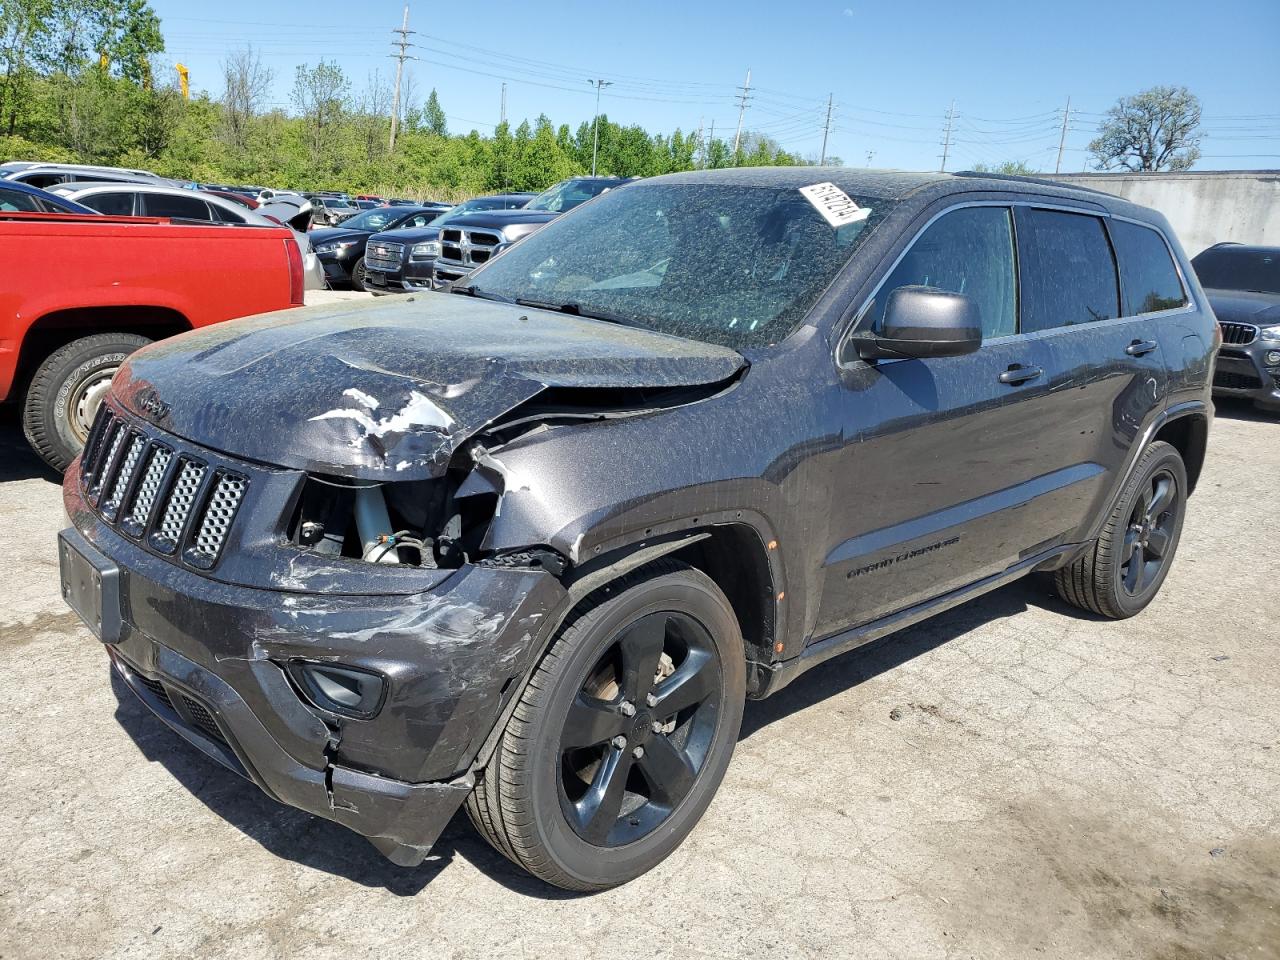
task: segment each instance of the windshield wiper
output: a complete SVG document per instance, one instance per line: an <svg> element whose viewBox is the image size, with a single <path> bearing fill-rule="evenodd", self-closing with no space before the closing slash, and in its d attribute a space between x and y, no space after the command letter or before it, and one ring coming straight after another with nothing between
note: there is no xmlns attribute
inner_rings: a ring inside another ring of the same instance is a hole
<svg viewBox="0 0 1280 960"><path fill-rule="evenodd" d="M503 295L481 290L473 285L457 286L451 287L449 292L455 294L464 294L483 299L506 303L514 303L519 302L511 298Z"/></svg>
<svg viewBox="0 0 1280 960"><path fill-rule="evenodd" d="M556 312L560 312L591 319L632 327L647 328L633 318L607 311L591 309L583 310L580 304L574 302L558 303L546 302L522 298L517 298L513 301L519 305Z"/></svg>

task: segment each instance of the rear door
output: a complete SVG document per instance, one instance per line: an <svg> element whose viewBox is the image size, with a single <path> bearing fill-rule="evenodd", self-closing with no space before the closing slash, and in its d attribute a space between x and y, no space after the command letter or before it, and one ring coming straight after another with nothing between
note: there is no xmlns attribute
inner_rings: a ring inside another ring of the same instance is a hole
<svg viewBox="0 0 1280 960"><path fill-rule="evenodd" d="M1060 466L1089 473L1084 502L1071 505L1080 511L1072 536L1083 537L1100 510L1104 509L1139 437L1164 408L1169 384L1158 320L1149 312L1133 314L1122 303L1119 271L1105 218L1088 213L1028 206L1016 210L1023 283L1022 327L1026 336L1039 340L1050 352L1051 373L1048 385L1053 394L1055 456Z"/></svg>
<svg viewBox="0 0 1280 960"><path fill-rule="evenodd" d="M1061 462L1053 437L1058 411L1050 390L1051 352L1041 340L1018 332L1018 266L1011 209L1006 205L969 205L941 214L912 242L877 291L870 315L859 323L861 329L877 324L889 292L902 285L923 285L970 295L978 305L985 340L978 352L960 357L848 362L843 371L847 406L846 436L831 516L833 548L825 559L824 590L815 635L819 637L887 615L1006 569L1034 546L1059 534L1072 520L1064 519L1058 500L1076 477L1054 473Z"/></svg>

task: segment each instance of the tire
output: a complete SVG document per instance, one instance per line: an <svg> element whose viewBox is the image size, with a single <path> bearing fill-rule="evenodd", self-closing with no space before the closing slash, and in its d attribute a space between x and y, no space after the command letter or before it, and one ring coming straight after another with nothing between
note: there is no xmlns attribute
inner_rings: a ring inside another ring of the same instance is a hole
<svg viewBox="0 0 1280 960"><path fill-rule="evenodd" d="M352 288L358 291L367 291L364 283L365 271L365 259L362 255L353 265L350 278Z"/></svg>
<svg viewBox="0 0 1280 960"><path fill-rule="evenodd" d="M1055 573L1055 589L1064 600L1078 607L1114 620L1135 616L1151 602L1159 590L1176 554L1184 517L1188 486L1185 467L1177 448L1157 440L1144 451L1095 544L1083 556Z"/></svg>
<svg viewBox="0 0 1280 960"><path fill-rule="evenodd" d="M40 457L55 470L63 472L80 452L97 408L115 372L128 355L152 341L142 336L119 333L104 333L78 339L56 350L39 365L26 393L23 410L23 429L27 440Z"/></svg>
<svg viewBox="0 0 1280 960"><path fill-rule="evenodd" d="M738 620L724 595L707 575L669 559L638 570L583 601L571 614L531 677L466 808L480 835L515 864L548 883L572 891L599 891L630 881L657 865L677 848L703 815L722 779L736 745L745 699L745 658ZM652 691L652 696L627 713L629 697ZM621 805L615 818L609 798L616 796ZM654 664L660 677L644 678ZM664 707L678 707L670 718Z"/></svg>

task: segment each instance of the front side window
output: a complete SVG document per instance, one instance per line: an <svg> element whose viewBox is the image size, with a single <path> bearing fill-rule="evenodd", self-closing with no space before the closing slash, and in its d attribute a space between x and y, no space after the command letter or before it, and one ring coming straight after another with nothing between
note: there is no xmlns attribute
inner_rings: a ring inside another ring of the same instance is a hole
<svg viewBox="0 0 1280 960"><path fill-rule="evenodd" d="M872 311L874 327L879 328L890 293L900 286L919 285L969 296L978 306L984 340L1017 333L1017 272L1010 210L1003 207L972 207L951 211L934 222L913 243L879 290Z"/></svg>
<svg viewBox="0 0 1280 960"><path fill-rule="evenodd" d="M1019 215L1019 249L1023 256L1022 332L1032 332L1119 317L1118 279L1113 255L1102 220L1096 216L1037 209L1026 209Z"/></svg>
<svg viewBox="0 0 1280 960"><path fill-rule="evenodd" d="M599 200L538 230L471 275L456 291L530 303L735 348L766 345L782 339L804 317L871 232L894 205L894 201L855 196L858 206L871 209L867 219L833 229L797 189L699 183L641 183L603 195Z"/></svg>
<svg viewBox="0 0 1280 960"><path fill-rule="evenodd" d="M78 201L107 216L132 216L134 212L134 195L129 193L98 193L82 198Z"/></svg>
<svg viewBox="0 0 1280 960"><path fill-rule="evenodd" d="M1125 221L1112 220L1111 234L1119 261L1124 301L1124 315L1131 316L1179 307L1187 303L1186 295L1166 242L1156 230Z"/></svg>

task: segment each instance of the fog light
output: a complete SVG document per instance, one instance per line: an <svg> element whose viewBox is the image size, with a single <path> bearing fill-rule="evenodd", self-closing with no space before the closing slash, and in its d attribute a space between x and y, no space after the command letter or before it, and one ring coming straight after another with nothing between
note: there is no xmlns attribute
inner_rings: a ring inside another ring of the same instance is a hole
<svg viewBox="0 0 1280 960"><path fill-rule="evenodd" d="M1280 350L1274 350L1266 352L1265 356L1265 364L1274 366L1280 364Z"/></svg>
<svg viewBox="0 0 1280 960"><path fill-rule="evenodd" d="M307 700L320 709L340 715L363 719L375 716L382 704L385 690L385 680L380 674L356 668L296 660L289 663L289 672Z"/></svg>

